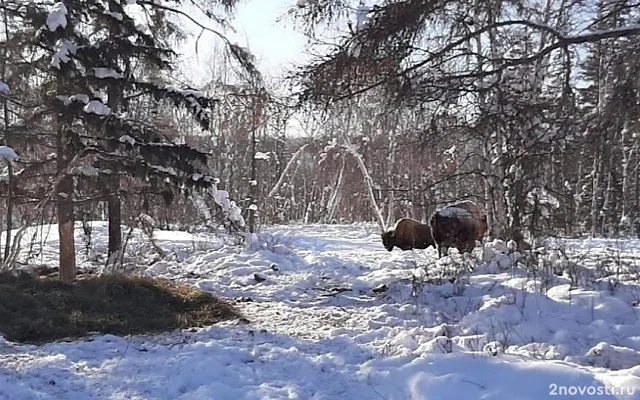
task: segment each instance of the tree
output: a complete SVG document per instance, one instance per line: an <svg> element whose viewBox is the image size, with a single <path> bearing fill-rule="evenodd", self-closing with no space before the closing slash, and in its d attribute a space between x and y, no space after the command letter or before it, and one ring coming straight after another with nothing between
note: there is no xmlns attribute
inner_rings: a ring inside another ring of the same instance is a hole
<svg viewBox="0 0 640 400"><path fill-rule="evenodd" d="M391 0L374 7L366 24L356 31L338 37L328 53L303 66L292 78L303 87L298 96L301 102L315 104L342 104L349 99L363 99L372 93L402 107L426 106L423 117L433 121L434 129L425 130L425 141L435 148L444 139L434 133L444 129L465 160L478 168L462 167L448 177L449 188L457 189L470 183L461 180L461 174L471 173L485 184L482 191L476 189L466 193L485 201L493 236L512 237L527 224L531 231L544 220L552 218L551 211L565 208L558 205L557 196L565 192L556 164L565 164L567 150L577 136L575 123L580 119L575 95L577 82L571 72L577 67L572 51L587 44L605 41L634 41L640 29L627 18L608 29L600 29L593 23L586 32L575 32L576 21L584 16L583 3L567 0L538 2L520 1L513 4L504 2ZM308 33L313 37L314 29L324 23L342 23L345 12L343 1L324 0L304 3L294 14L306 23ZM607 2L609 9L630 12L640 7L624 1ZM450 198L442 184L437 186L437 198ZM615 180L610 173L608 188L613 189ZM621 158L628 164L633 151L627 151L627 157ZM550 165L548 169L535 168L536 165ZM607 19L616 13L606 11ZM442 127L438 121L450 121Z"/></svg>
<svg viewBox="0 0 640 400"><path fill-rule="evenodd" d="M109 201L110 236L109 262L114 262L119 251L119 241L121 179L133 179L144 183L152 193L161 194L169 203L177 193L210 187L214 181L206 172L207 154L185 144L174 144L165 133L144 121L140 121L128 108L133 104L150 99L159 104L186 108L198 122L201 130L210 129L210 111L216 100L192 88L178 88L168 84L165 79L149 80L147 72L154 68L157 77L172 70L175 54L159 37L145 32L128 13L128 7L117 1L69 1L47 8L44 2L31 2L28 7L12 10L16 15L39 31L29 45L46 51L38 61L51 89L46 100L55 112L57 159L57 174L61 177L56 187L60 242L60 277L67 280L75 277L74 203L83 200L74 181L82 182L85 189L93 182L97 197ZM165 13L179 10L152 2L136 2L158 23L157 27L169 27ZM247 71L257 74L249 57L241 48L229 44L231 51ZM96 181L109 184L96 187ZM84 191L84 196L95 194ZM230 8L234 2L225 2Z"/></svg>

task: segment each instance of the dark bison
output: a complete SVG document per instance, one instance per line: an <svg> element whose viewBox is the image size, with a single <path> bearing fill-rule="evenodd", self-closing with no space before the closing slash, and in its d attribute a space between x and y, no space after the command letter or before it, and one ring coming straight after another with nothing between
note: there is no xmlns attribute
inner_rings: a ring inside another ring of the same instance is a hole
<svg viewBox="0 0 640 400"><path fill-rule="evenodd" d="M393 247L396 246L402 250L421 249L425 249L431 246L435 247L435 243L432 237L430 228L428 224L424 224L409 218L401 218L396 224L395 228L381 234L383 245L388 251L392 251Z"/></svg>
<svg viewBox="0 0 640 400"><path fill-rule="evenodd" d="M487 230L487 223L486 214L478 205L471 201L463 201L445 207L434 213L430 219L432 237L436 244L439 257L448 253L448 247L456 247L460 253L471 252L475 246L475 240L481 241Z"/></svg>

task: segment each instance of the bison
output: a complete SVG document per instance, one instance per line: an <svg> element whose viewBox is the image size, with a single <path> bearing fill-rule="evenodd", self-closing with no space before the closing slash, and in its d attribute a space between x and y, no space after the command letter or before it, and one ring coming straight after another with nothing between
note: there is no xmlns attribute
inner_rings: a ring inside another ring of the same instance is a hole
<svg viewBox="0 0 640 400"><path fill-rule="evenodd" d="M432 215L430 219L431 234L438 250L438 257L448 253L448 247L456 247L460 253L471 252L475 246L475 240L481 241L485 234L488 227L486 215L478 205L471 201L463 201L445 207L439 210Z"/></svg>
<svg viewBox="0 0 640 400"><path fill-rule="evenodd" d="M435 243L432 237L431 230L428 224L424 224L409 218L401 218L396 224L395 228L381 234L383 244L386 249L391 252L395 245L402 250L425 249L431 246L435 247Z"/></svg>

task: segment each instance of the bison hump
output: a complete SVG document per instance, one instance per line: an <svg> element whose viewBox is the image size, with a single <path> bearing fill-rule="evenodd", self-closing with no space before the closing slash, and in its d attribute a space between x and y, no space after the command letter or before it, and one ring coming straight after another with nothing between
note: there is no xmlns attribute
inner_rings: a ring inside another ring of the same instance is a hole
<svg viewBox="0 0 640 400"><path fill-rule="evenodd" d="M471 219L474 217L468 210L462 208L456 207L445 207L437 212L439 216L448 218Z"/></svg>

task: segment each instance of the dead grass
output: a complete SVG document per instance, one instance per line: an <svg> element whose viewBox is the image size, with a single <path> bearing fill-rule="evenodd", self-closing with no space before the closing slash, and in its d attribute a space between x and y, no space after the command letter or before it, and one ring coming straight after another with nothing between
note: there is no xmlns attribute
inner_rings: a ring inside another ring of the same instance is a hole
<svg viewBox="0 0 640 400"><path fill-rule="evenodd" d="M0 275L0 332L8 340L27 343L40 343L67 338L76 338L97 332L119 335L153 333L213 324L220 321L238 318L243 319L241 315L235 308L211 294L194 288L151 278L113 275L83 279L68 284L52 278L40 278L24 273L17 275L6 273Z"/></svg>

